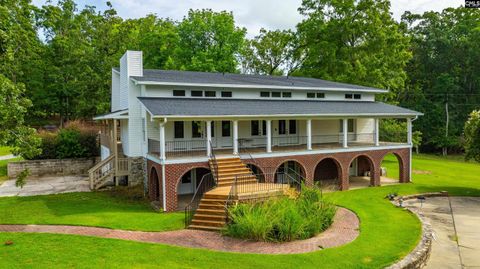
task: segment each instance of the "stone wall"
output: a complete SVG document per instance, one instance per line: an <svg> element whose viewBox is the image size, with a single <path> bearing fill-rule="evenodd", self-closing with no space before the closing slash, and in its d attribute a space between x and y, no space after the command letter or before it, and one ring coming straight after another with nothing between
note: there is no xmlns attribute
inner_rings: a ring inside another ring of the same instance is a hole
<svg viewBox="0 0 480 269"><path fill-rule="evenodd" d="M16 178L19 173L25 169L28 168L30 172L30 177L52 176L56 176L77 175L88 175L88 170L96 164L96 158L78 158L76 159L57 159L35 160L29 160L13 162L8 163L7 169L9 178L12 179Z"/></svg>
<svg viewBox="0 0 480 269"><path fill-rule="evenodd" d="M129 180L129 186L135 186L140 184L144 184L145 179L146 175L146 163L145 158L141 157L131 157L129 161L130 161L130 168L128 182Z"/></svg>

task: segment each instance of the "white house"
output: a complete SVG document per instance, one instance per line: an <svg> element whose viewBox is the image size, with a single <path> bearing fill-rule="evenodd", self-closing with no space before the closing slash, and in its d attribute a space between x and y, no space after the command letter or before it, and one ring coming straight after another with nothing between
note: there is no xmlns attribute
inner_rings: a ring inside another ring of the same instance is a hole
<svg viewBox="0 0 480 269"><path fill-rule="evenodd" d="M386 154L394 153L399 161L400 182L409 182L411 177L412 121L422 113L375 101L376 95L388 92L386 90L309 78L159 70L143 70L142 51L127 51L120 60L120 68L112 68L112 96L111 113L94 118L108 125L102 137L102 162L92 169L92 188L100 187L113 179L128 176L129 185L144 182L150 198L166 211L177 210L181 201L189 201L200 185L202 179L208 174L214 178L213 188L223 186L231 187L237 176L248 174L262 174L264 182L282 183L284 177L293 174L308 185L318 182L336 184L341 191L348 189L351 178L367 178L366 185L377 186L381 184L381 161ZM408 128L394 140L387 141L378 130L382 120L392 118L406 120Z"/></svg>

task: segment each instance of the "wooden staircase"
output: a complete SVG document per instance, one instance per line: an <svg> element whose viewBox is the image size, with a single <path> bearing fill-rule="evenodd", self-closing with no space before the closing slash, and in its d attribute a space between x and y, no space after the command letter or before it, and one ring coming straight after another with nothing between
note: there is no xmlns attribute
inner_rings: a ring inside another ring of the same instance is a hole
<svg viewBox="0 0 480 269"><path fill-rule="evenodd" d="M189 227L193 229L214 230L219 230L226 224L226 216L225 205L229 195L231 187L234 182L236 176L241 176L243 181L249 182L249 178L251 177L251 183L256 183L257 181L255 176L251 170L243 163L239 157L231 157L229 158L220 158L215 160L210 159L209 163L212 173L218 175L217 187L209 192L205 193L201 200L198 208Z"/></svg>
<svg viewBox="0 0 480 269"><path fill-rule="evenodd" d="M112 155L97 164L88 171L89 173L90 189L95 190L100 188L113 181L115 174L115 157L116 156Z"/></svg>

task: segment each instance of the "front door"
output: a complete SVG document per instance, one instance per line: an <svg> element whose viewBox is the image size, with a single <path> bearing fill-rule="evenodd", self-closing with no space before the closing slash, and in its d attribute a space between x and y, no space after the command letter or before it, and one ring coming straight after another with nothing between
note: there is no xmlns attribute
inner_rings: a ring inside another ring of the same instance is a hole
<svg viewBox="0 0 480 269"><path fill-rule="evenodd" d="M349 176L357 176L357 159L356 159L352 161L349 168Z"/></svg>

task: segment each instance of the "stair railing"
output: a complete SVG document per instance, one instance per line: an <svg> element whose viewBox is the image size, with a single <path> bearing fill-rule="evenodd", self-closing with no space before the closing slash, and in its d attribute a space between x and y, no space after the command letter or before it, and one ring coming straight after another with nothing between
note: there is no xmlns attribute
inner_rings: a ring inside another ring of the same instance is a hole
<svg viewBox="0 0 480 269"><path fill-rule="evenodd" d="M204 195L204 194L212 189L217 185L212 173L208 173L203 176L198 185L189 204L185 207L185 228L188 228L192 221L195 214Z"/></svg>
<svg viewBox="0 0 480 269"><path fill-rule="evenodd" d="M215 182L219 183L218 182L218 165L214 150L214 148L211 140L208 142L210 146L210 154L209 158L211 159L213 166L213 175Z"/></svg>
<svg viewBox="0 0 480 269"><path fill-rule="evenodd" d="M89 175L90 187L92 190L97 188L97 183L98 183L104 179L109 175L114 173L115 171L115 155L110 155L110 156L103 160L98 163L94 166L88 170Z"/></svg>

